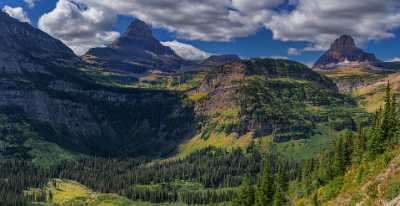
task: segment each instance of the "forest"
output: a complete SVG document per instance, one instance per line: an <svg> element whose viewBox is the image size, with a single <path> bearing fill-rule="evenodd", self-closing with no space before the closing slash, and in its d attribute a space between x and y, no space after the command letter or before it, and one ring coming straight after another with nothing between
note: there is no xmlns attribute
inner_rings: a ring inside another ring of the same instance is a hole
<svg viewBox="0 0 400 206"><path fill-rule="evenodd" d="M98 157L87 157L74 161L65 161L53 166L38 166L28 161L20 160L5 160L0 162L0 196L3 205L18 206L29 205L33 202L43 201L51 198L52 194L44 191L24 196L24 191L30 188L41 188L49 182L56 178L74 180L96 191L106 193L116 193L134 200L148 201L153 203L172 202L182 202L188 204L202 204L223 203L230 202L234 205L253 206L274 206L290 204L294 190L298 197L312 197L312 205L320 205L317 189L334 181L338 181L345 173L347 169L364 161L370 161L399 144L400 120L398 114L399 106L389 84L386 89L385 105L374 114L372 126L359 127L356 133L349 131L340 137L332 139L332 143L329 149L321 153L312 159L304 161L297 161L284 159L271 148L267 152L263 152L254 144L244 150L240 149L229 151L210 147L196 152L182 159L154 161L144 158L121 159ZM183 189L173 184L176 180L200 184L204 188L193 190Z"/></svg>

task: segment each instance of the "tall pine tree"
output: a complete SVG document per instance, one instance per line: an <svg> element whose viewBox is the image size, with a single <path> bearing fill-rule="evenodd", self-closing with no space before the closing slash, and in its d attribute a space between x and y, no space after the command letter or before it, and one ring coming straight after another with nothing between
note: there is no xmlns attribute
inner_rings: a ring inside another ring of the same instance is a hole
<svg viewBox="0 0 400 206"><path fill-rule="evenodd" d="M270 164L267 160L264 164L264 168L262 173L258 181L256 194L255 201L255 205L258 206L268 206L272 205L274 193L274 179L271 173L271 169Z"/></svg>

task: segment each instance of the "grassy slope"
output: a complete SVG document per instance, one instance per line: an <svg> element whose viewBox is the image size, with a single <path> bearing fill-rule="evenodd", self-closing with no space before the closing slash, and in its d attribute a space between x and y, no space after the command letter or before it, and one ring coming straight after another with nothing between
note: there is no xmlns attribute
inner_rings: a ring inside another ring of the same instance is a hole
<svg viewBox="0 0 400 206"><path fill-rule="evenodd" d="M39 205L50 206L100 206L147 206L160 205L143 202L135 202L123 197L113 194L107 194L97 193L92 191L86 187L76 182L65 180L54 180L56 183L56 187L50 182L43 190L52 192L53 196L52 200L49 200L44 203L38 203ZM36 189L31 189L26 192L27 194L34 193ZM164 204L173 206L171 205L178 206L183 204Z"/></svg>
<svg viewBox="0 0 400 206"><path fill-rule="evenodd" d="M27 195L31 195L40 191L44 191L47 193L51 192L52 198L47 198L48 200L44 202L36 202L35 205L50 206L157 206L161 205L168 206L184 206L187 204L179 203L154 203L146 202L132 201L124 197L114 194L97 193L92 191L86 187L82 185L77 182L66 180L56 179L48 183L48 185L43 188L33 188L24 192ZM184 186L185 188L198 187L198 185L194 185L189 183L185 183L179 182L174 185ZM136 186L139 187L157 187L157 185L150 186L149 184L145 186ZM224 204L219 204L221 206Z"/></svg>
<svg viewBox="0 0 400 206"><path fill-rule="evenodd" d="M400 93L400 75L399 73L395 73L387 76L369 85L358 88L353 91L353 95L356 97L360 99L361 103L366 109L367 111L371 112L376 111L379 107L383 106L383 102L385 93L385 87L389 81L397 95Z"/></svg>
<svg viewBox="0 0 400 206"><path fill-rule="evenodd" d="M207 121L207 125L203 126L201 134L195 135L179 146L177 157L183 157L195 151L211 146L228 149L241 148L245 148L253 142L252 136L251 132L243 135L239 137L236 133L231 133L232 128L238 126L238 108L232 108L230 112L226 110L217 112ZM172 90L184 92L188 95L188 98L195 102L203 99L207 97L207 93L195 93L191 90L197 87L202 81L207 72L200 72L192 72L170 75L154 73L139 77L136 82L121 82L119 81L122 74L104 74L100 72L90 74L96 79L105 84L121 87L146 88L166 90ZM303 140L295 140L279 144L277 149L289 157L301 156L301 158L309 158L316 152L325 147L329 142L326 136L333 135L330 133L337 133L337 131L329 132L326 125L318 124L314 130L314 134L309 139ZM294 87L310 87L308 81L294 80L290 80L286 78L274 78L274 84L291 85ZM270 142L271 136L260 138L265 140L257 140L257 142ZM351 112L360 113L354 107ZM313 114L320 111L307 111ZM321 108L326 112L327 108ZM340 111L345 108L339 108ZM283 152L287 150L291 152ZM255 78L248 78L250 80Z"/></svg>
<svg viewBox="0 0 400 206"><path fill-rule="evenodd" d="M319 200L323 206L351 206L360 205L364 206L381 205L397 202L400 203L400 148L397 148L380 156L373 161L365 160L359 165L353 167L348 170L343 178L338 178L332 181L327 185L318 190L318 194ZM311 205L311 196L306 198L295 200L295 205Z"/></svg>
<svg viewBox="0 0 400 206"><path fill-rule="evenodd" d="M337 83L341 88L342 91L351 93L354 97L358 99L361 107L362 107L369 112L373 112L377 110L382 105L384 94L384 88L388 81L394 84L394 88L398 91L400 90L400 75L397 73L374 70L366 68L360 67L342 67L332 70L324 71L326 70L317 71L320 73L327 76Z"/></svg>
<svg viewBox="0 0 400 206"><path fill-rule="evenodd" d="M256 91L258 96L264 92L269 95L276 93L276 102L257 102L269 108L280 108L286 105L289 109L284 111L293 113L300 117L298 121L302 121L309 122L312 117L326 120L312 122L315 126L311 135L304 139L286 141L276 144L277 150L286 157L296 159L308 159L330 144L329 138L338 135L342 129L341 126L347 124L352 121L359 123L365 121L367 118L362 110L351 104L346 102L350 100L343 100L341 96L323 89L319 90L311 83L307 81L293 80L285 78L278 78L266 80L253 77L248 79L253 82L260 82L263 88ZM229 110L218 111L209 117L201 134L196 136L180 146L178 152L178 156L184 156L194 151L211 146L228 149L237 148L245 148L255 141L261 148L265 149L272 144L272 136L270 135L258 138L254 140L251 132L247 133L242 136L238 136L237 133L231 133L232 128L236 128L239 123L238 108ZM300 97L294 96L299 94L300 92L304 92L306 96L322 96L321 101L330 103L319 106L313 106L312 101L303 102ZM290 105L302 105L298 108ZM322 97L328 95L329 98ZM281 85L276 88L275 85Z"/></svg>

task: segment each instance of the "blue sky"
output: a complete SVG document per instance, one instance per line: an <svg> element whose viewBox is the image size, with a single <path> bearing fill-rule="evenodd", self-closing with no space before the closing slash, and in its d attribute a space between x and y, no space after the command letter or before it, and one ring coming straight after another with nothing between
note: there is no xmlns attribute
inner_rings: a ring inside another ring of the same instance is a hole
<svg viewBox="0 0 400 206"><path fill-rule="evenodd" d="M304 51L297 55L292 55L288 54L288 48L294 48L300 51L308 47L317 47L323 44L326 48L327 43L320 43L326 41L316 37L329 34L324 31L315 34L316 38L314 40L311 34L310 37L290 34L284 34L276 39L273 38L273 32L278 33L284 33L276 25L280 23L273 22L265 23L269 26L257 26L237 35L235 34L228 40L220 40L218 36L213 39L206 39L205 35L195 30L192 35L203 35L197 39L192 37L190 32L183 31L179 31L179 26L174 25L170 26L167 22L158 22L154 18L139 14L147 18L155 25L160 25L153 28L154 33L157 38L162 41L169 41L176 40L193 46L209 53L224 54L236 54L244 58L261 57L284 57L310 64L314 62L322 53L322 49L310 49L313 51ZM399 29L400 22L393 22L393 25L382 27L383 33L370 36L358 31L353 32L358 35L362 42L360 46L367 51L375 53L377 57L383 60L389 60L400 56L400 27ZM12 7L22 7L32 24L37 27L39 18L44 14L55 10L58 0L36 0L34 7L30 7L24 0L0 0L0 8L7 6ZM106 30L122 33L135 16L125 11L115 12L116 20L112 21L112 26ZM286 5L286 13L290 13L298 6L301 13L301 2L294 5L294 9L288 7L288 2L275 7L270 11L275 11L281 9L282 5ZM277 18L287 18L288 22L291 20L289 16L277 15ZM391 37L382 37L385 31L391 33ZM348 29L348 24L342 31L352 31ZM60 30L64 26L63 22L60 22ZM288 29L297 26L291 24ZM337 31L336 36L339 35L341 31ZM181 28L187 28L185 24ZM243 18L250 16L246 14ZM331 36L336 35L334 31ZM310 1L320 1L318 0L307 0ZM342 30L339 25L338 30ZM290 33L295 33L298 31L293 31ZM98 7L100 8L109 9L104 7ZM231 35L228 31L227 35ZM366 0L372 2L373 0ZM311 19L315 18L310 16ZM210 21L210 24L214 23Z"/></svg>

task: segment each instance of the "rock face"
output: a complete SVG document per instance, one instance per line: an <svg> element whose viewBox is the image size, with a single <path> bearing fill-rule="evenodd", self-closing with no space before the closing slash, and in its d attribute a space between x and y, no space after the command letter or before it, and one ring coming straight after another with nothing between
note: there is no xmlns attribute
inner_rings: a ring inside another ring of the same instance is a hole
<svg viewBox="0 0 400 206"><path fill-rule="evenodd" d="M275 141L286 141L290 139L299 139L308 137L314 127L309 122L326 118L303 109L309 105L327 107L334 101L343 101L343 97L339 94L336 86L332 81L301 64L296 62L285 60L259 59L237 61L215 68L208 73L196 92L206 95L196 103L196 111L197 115L206 117L207 121L203 130L207 132L223 128L230 133L236 133L240 136L251 132L255 137L259 137L274 134ZM229 123L220 123L223 119ZM224 116L227 112L230 116Z"/></svg>
<svg viewBox="0 0 400 206"><path fill-rule="evenodd" d="M341 37L335 40L328 51L323 54L317 61L312 68L328 69L335 65L339 63L347 62L361 62L374 63L381 62L375 56L374 54L364 52L355 45L354 39L350 36L346 35L342 35Z"/></svg>
<svg viewBox="0 0 400 206"><path fill-rule="evenodd" d="M136 19L129 26L126 32L119 38L110 45L104 48L95 48L91 49L84 55L82 57L85 61L98 67L101 67L112 70L139 73L146 72L147 70L156 69L164 71L174 71L180 68L183 60L178 56L174 52L171 48L164 46L154 37L150 28L143 21Z"/></svg>
<svg viewBox="0 0 400 206"><path fill-rule="evenodd" d="M193 109L189 106L185 106L181 97L173 93L147 90L121 89L97 85L75 66L80 66L80 60L72 51L59 41L25 23L21 23L0 12L0 112L9 115L17 115L23 117L23 121L35 126L34 130L42 136L45 140L56 143L64 148L83 153L109 156L126 155L136 156L141 155L153 155L157 156L171 152L177 144L191 132L193 117ZM159 53L168 53L172 51L145 41L141 47L160 49ZM128 37L115 43L114 47L118 47L122 41L136 41ZM142 30L141 37L149 35L148 31ZM137 24L133 26L132 30L141 26ZM0 134L0 138L9 138Z"/></svg>
<svg viewBox="0 0 400 206"><path fill-rule="evenodd" d="M236 55L231 55L227 54L229 55L213 55L204 60L201 64L205 66L220 66L225 64L232 63L232 62L240 60L240 57Z"/></svg>
<svg viewBox="0 0 400 206"><path fill-rule="evenodd" d="M45 72L40 62L43 61L54 64L61 67L66 67L77 66L80 62L79 58L66 46L60 41L52 38L47 34L37 29L32 27L28 23L23 23L9 16L5 13L0 11L0 71L4 73L41 72Z"/></svg>

